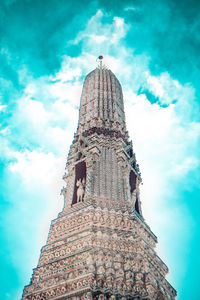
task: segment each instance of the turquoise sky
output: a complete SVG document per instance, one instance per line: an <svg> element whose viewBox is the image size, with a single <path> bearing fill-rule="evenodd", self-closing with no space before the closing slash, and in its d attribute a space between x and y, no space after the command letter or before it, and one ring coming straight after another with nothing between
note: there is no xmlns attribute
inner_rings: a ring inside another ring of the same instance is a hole
<svg viewBox="0 0 200 300"><path fill-rule="evenodd" d="M142 174L141 198L144 217L158 238L158 254L168 266L170 271L167 278L178 292L177 300L200 299L199 293L200 243L199 235L200 215L199 188L200 176L200 83L200 1L183 1L158 0L152 1L118 1L0 0L0 209L1 213L0 220L0 300L20 300L24 285L29 283L33 268L37 265L41 247L45 244L51 220L56 217L64 203L59 191L64 184L62 180L68 150L77 127L79 103L82 85L85 75L97 66L96 57L104 54L104 64L114 72L122 84L124 96L127 124Z"/></svg>

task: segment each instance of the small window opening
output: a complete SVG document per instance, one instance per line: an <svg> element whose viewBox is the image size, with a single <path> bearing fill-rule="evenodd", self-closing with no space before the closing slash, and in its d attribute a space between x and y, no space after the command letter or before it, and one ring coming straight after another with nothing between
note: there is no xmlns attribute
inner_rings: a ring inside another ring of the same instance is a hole
<svg viewBox="0 0 200 300"><path fill-rule="evenodd" d="M133 150L131 148L128 153L130 157L133 157Z"/></svg>
<svg viewBox="0 0 200 300"><path fill-rule="evenodd" d="M135 173L132 171L130 173L129 180L131 195L133 193L136 188L136 181L137 177Z"/></svg>
<svg viewBox="0 0 200 300"><path fill-rule="evenodd" d="M80 140L80 146L82 147L84 144L83 140Z"/></svg>

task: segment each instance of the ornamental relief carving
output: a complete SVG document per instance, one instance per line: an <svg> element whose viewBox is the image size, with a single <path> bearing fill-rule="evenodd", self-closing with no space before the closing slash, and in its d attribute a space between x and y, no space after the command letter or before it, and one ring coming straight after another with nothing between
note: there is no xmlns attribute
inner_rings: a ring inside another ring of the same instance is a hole
<svg viewBox="0 0 200 300"><path fill-rule="evenodd" d="M72 281L67 284L66 283L52 289L52 288L44 292L38 292L34 294L36 295L25 295L25 298L23 299L32 300L41 300L54 298L56 296L68 294L71 292L84 287L89 287L93 278L92 276L86 276L86 277L81 279ZM32 287L27 287L25 290L25 294L31 293L32 291Z"/></svg>
<svg viewBox="0 0 200 300"><path fill-rule="evenodd" d="M148 264L147 268L153 270L147 260L143 260L145 254L141 255L142 250L135 246L136 252L130 256L130 251L127 256L124 256L124 251L121 253L110 251L107 252L103 251L97 251L88 256L88 252L80 255L61 260L42 267L36 270L34 280L38 280L38 275L42 280L43 276L48 276L49 268L53 271L51 274L55 274L55 278L49 280L44 282L40 282L37 286L38 289L46 288L50 285L64 279L72 280L78 276L86 274L89 272L93 272L96 277L90 282L92 287L95 289L100 287L121 292L126 291L137 293L141 295L155 295L157 288L157 281L154 276L150 273L143 272L143 264ZM73 289L82 287L83 283L71 282L67 290L73 291ZM62 268L66 277L56 277L56 273L60 273ZM52 294L50 293L48 297L52 295L59 295L57 288ZM76 271L70 271L70 268L76 269ZM64 288L62 292L66 291ZM78 269L75 266L77 265Z"/></svg>
<svg viewBox="0 0 200 300"><path fill-rule="evenodd" d="M132 253L137 252L143 253L141 258L135 259L135 263L134 263L138 270L141 266L140 265L147 255L145 252L138 243L137 241L132 242L128 242L122 238L116 237L114 240L113 235L111 236L104 234L102 236L97 237L97 235L93 233L93 238L89 237L84 238L84 242L82 238L82 240L76 241L70 244L68 244L68 247L60 247L59 249L51 251L48 253L43 254L40 260L40 265L50 262L54 260L58 257L63 257L73 252L79 251L85 247L91 246L96 247L101 247L102 249L102 244L104 249L109 249L122 252L124 251L125 253L132 252ZM158 270L159 266L155 260L154 259L152 262L153 264L158 266ZM162 269L159 270L162 273L164 273ZM149 259L152 259L150 256Z"/></svg>
<svg viewBox="0 0 200 300"><path fill-rule="evenodd" d="M90 236L87 236L83 238L72 242L70 242L66 245L64 245L56 249L52 249L51 251L45 252L42 253L39 264L41 267L41 265L49 263L55 260L59 257L59 258L63 258L68 255L71 255L71 253L74 253L84 249L90 246L91 246L91 241Z"/></svg>
<svg viewBox="0 0 200 300"><path fill-rule="evenodd" d="M152 247L154 247L155 243L150 235L145 231L143 227L139 226L136 220L130 219L128 215L124 215L114 213L112 214L108 213L104 213L100 211L91 211L81 215L79 215L64 221L62 223L54 224L51 228L49 236L49 244L57 239L71 234L71 232L76 232L76 230L80 230L92 225L92 223L98 226L103 226L106 228L115 228L119 230L123 230L130 231L134 233L138 233L146 242L148 244ZM129 237L130 239L133 237Z"/></svg>

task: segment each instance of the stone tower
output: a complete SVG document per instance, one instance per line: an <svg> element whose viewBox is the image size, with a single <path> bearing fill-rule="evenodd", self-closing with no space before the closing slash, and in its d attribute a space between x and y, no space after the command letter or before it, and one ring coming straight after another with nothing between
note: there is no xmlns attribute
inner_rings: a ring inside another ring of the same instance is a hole
<svg viewBox="0 0 200 300"><path fill-rule="evenodd" d="M129 140L126 127L122 89L119 81L113 73L102 66L101 56L100 61L100 66L86 76L81 97L78 127L67 158L66 173L63 178L67 185L61 190L64 197L64 210L52 221L46 245L42 248L38 266L34 269L30 284L24 288L22 300L51 299L63 300L68 299L100 299L175 300L176 292L165 278L168 268L154 251L157 240L142 216L139 188L141 177L132 144Z"/></svg>

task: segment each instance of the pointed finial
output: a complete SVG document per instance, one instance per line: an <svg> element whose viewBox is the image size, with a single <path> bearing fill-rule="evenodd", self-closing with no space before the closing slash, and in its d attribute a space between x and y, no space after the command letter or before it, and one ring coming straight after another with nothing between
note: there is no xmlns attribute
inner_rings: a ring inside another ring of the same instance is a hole
<svg viewBox="0 0 200 300"><path fill-rule="evenodd" d="M98 58L98 59L100 62L100 69L102 69L102 64L103 56L101 54Z"/></svg>

